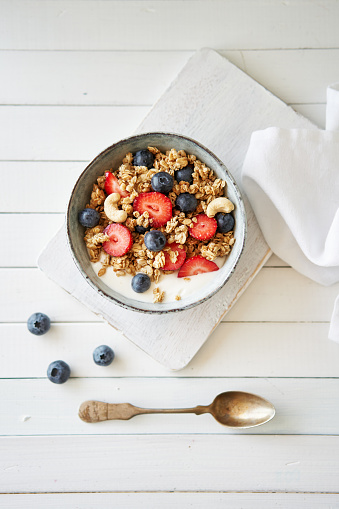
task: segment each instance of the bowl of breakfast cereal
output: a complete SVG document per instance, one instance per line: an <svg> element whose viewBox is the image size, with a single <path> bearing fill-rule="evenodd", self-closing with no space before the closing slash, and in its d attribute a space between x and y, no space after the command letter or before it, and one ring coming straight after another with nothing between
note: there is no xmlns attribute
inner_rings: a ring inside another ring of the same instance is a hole
<svg viewBox="0 0 339 509"><path fill-rule="evenodd" d="M182 135L158 132L137 135L121 140L100 153L85 169L76 182L68 204L66 223L68 244L76 266L89 285L100 295L112 302L130 310L147 313L160 313L177 312L197 306L211 297L225 285L231 278L243 250L246 234L246 216L242 196L234 179L225 166L214 154L197 142Z"/></svg>

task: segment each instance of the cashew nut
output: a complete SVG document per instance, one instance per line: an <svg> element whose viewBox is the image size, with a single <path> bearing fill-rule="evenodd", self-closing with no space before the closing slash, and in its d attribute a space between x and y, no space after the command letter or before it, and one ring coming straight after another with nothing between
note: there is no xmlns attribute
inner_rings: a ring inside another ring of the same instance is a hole
<svg viewBox="0 0 339 509"><path fill-rule="evenodd" d="M216 215L217 212L230 213L234 208L234 204L228 199L224 197L220 197L215 199L210 202L207 208L206 213L208 217L212 217Z"/></svg>
<svg viewBox="0 0 339 509"><path fill-rule="evenodd" d="M112 221L116 223L121 223L127 220L127 212L123 210L118 210L118 203L120 199L120 193L113 193L108 195L104 203L104 211L107 217Z"/></svg>

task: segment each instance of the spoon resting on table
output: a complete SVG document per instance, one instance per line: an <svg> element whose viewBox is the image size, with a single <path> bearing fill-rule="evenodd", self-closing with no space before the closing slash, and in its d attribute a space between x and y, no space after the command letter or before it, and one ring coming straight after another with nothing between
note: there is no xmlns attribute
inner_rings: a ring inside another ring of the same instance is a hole
<svg viewBox="0 0 339 509"><path fill-rule="evenodd" d="M275 408L270 402L256 395L239 391L230 391L219 394L209 406L197 406L193 408L163 409L152 409L140 408L128 403L111 404L103 402L91 400L83 402L80 406L79 411L79 416L84 422L91 423L99 422L109 420L128 420L137 415L144 414L153 414L164 413L168 414L183 413L193 413L199 415L209 413L221 424L231 428L249 428L263 424L267 422L273 418L275 414Z"/></svg>

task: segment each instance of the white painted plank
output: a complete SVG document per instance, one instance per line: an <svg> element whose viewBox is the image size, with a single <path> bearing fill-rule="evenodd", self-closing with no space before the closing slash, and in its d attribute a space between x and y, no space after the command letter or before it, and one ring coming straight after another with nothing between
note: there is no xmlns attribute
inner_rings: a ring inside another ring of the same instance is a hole
<svg viewBox="0 0 339 509"><path fill-rule="evenodd" d="M0 250L0 267L31 267L36 266L37 258L41 251L49 241L52 235L61 228L64 222L64 216L61 214L0 214L0 228L4 239L6 239L6 246L15 246L15 249L6 250L4 249Z"/></svg>
<svg viewBox="0 0 339 509"><path fill-rule="evenodd" d="M47 335L39 338L29 334L25 324L0 324L0 336L6 343L6 347L0 350L0 372L2 378L26 378L46 376L46 368L51 361L63 357L76 371L76 375L82 377L111 377L115 378L132 376L147 377L178 377L339 377L339 345L327 338L329 323L221 323L187 367L178 372L170 371L145 354L121 334L105 323L69 323L67 324L53 323ZM112 347L116 355L114 362L109 368L101 368L95 365L92 359L92 353L99 344L106 344Z"/></svg>
<svg viewBox="0 0 339 509"><path fill-rule="evenodd" d="M330 321L334 301L339 292L339 283L328 287L318 284L290 268L272 268L266 267L258 275L241 298L238 305L234 306L225 319L227 321Z"/></svg>
<svg viewBox="0 0 339 509"><path fill-rule="evenodd" d="M0 295L0 307L4 306L3 313L0 312L0 321L11 322L21 321L26 322L29 316L33 313L39 311L43 312L49 315L52 321L60 321L57 319L62 317L62 321L88 321L99 320L99 318L57 285L46 277L42 272L37 269L0 269L0 287L4 290Z"/></svg>
<svg viewBox="0 0 339 509"><path fill-rule="evenodd" d="M6 188L6 193L3 193L0 203L0 213L19 213L26 212L30 213L43 212L57 212L65 213L71 192L77 179L90 161L79 162L13 161L0 161L0 178L1 186ZM9 177L15 175L16 185L8 185ZM50 232L50 238L53 236L54 232ZM15 151L11 156L15 158Z"/></svg>
<svg viewBox="0 0 339 509"><path fill-rule="evenodd" d="M329 323L231 323L223 322L217 329L202 348L185 373L196 373L206 376L239 376L324 377L337 377L339 373L339 345L328 339Z"/></svg>
<svg viewBox="0 0 339 509"><path fill-rule="evenodd" d="M0 492L39 492L43 491L64 492L125 491L251 491L338 492L339 464L338 454L339 436L291 436L222 435L216 440L215 435L161 436L138 436L121 436L17 437L0 439L1 450L0 465Z"/></svg>
<svg viewBox="0 0 339 509"><path fill-rule="evenodd" d="M0 116L4 128L2 132L2 142L0 148L0 160L66 160L85 161L93 159L100 152L115 142L131 134L148 111L150 107L108 107L79 107L27 106L0 106Z"/></svg>
<svg viewBox="0 0 339 509"><path fill-rule="evenodd" d="M0 104L72 105L151 105L159 98L193 53L189 51L152 51L148 52L132 51L0 51L0 68L6 71L0 92ZM326 103L326 87L338 79L339 49L329 49L285 50L219 51L229 60L287 103ZM70 69L76 69L70 81ZM67 87L60 87L60 83L67 83ZM156 69L156 79L153 78Z"/></svg>
<svg viewBox="0 0 339 509"><path fill-rule="evenodd" d="M113 434L117 435L132 434L169 434L200 433L229 434L245 433L219 425L209 413L199 416L193 414L153 415L138 416L128 421L109 421L93 424L84 423L77 415L79 406L83 401L96 400L114 403L131 403L143 408L188 408L212 403L216 395L229 390L238 390L258 394L272 402L276 409L276 416L268 424L244 431L248 434L264 434L339 435L339 407L333 404L339 397L339 379L251 378L210 378L207 383L206 378L130 378L100 378L95 380L79 378L72 378L62 385L54 385L46 379L24 379L0 380L0 391L2 395L2 404L7 411L0 413L0 435L86 435ZM105 377L114 372L113 363L111 369L103 368ZM74 377L78 375L77 368L78 362L71 366ZM31 355L25 361L30 362Z"/></svg>
<svg viewBox="0 0 339 509"><path fill-rule="evenodd" d="M117 50L192 49L204 47L240 49L293 48L338 48L337 20L339 13L338 2L331 0L323 0L306 4L302 1L284 2L272 2L247 0L242 2L214 0L211 7L210 2L198 0L178 3L169 1L87 1L82 3L80 10L77 2L69 1L32 1L5 0L1 2L2 13L0 31L0 49L100 49Z"/></svg>
<svg viewBox="0 0 339 509"><path fill-rule="evenodd" d="M326 103L321 104L291 104L291 107L297 112L305 116L321 129L325 129L326 119Z"/></svg>
<svg viewBox="0 0 339 509"><path fill-rule="evenodd" d="M326 89L328 85L338 80L339 56L338 49L333 48L325 50L314 50L310 49L300 50L279 50L271 49L264 51L257 50L247 51L220 51L223 55L266 88L285 102L289 104L294 103L326 103Z"/></svg>
<svg viewBox="0 0 339 509"><path fill-rule="evenodd" d="M197 509L204 509L208 508L219 509L231 508L238 509L286 509L339 509L339 495L335 494L315 493L223 493L173 493L87 493L78 494L74 493L54 494L6 494L0 495L0 507L8 509L56 509L73 509L77 507L84 509L112 509L112 507L120 507L126 509L160 509L171 509L175 507L179 509L186 509L191 506Z"/></svg>
<svg viewBox="0 0 339 509"><path fill-rule="evenodd" d="M2 131L3 142L0 148L0 159L4 161L16 160L21 161L87 161L93 159L100 152L115 142L132 134L137 125L149 110L147 106L116 107L112 106L90 106L86 107L62 106L0 106L0 114L3 124L7 128ZM310 116L317 115L316 122L323 122L324 105L292 105L297 110L301 110Z"/></svg>
<svg viewBox="0 0 339 509"><path fill-rule="evenodd" d="M99 52L59 51L0 51L0 67L6 70L6 79L0 92L0 104L73 105L151 105L157 100L185 64L192 53L179 51L132 52L120 51L116 52L108 51ZM76 70L70 81L70 73L72 69ZM67 83L67 87L60 87L60 83Z"/></svg>
<svg viewBox="0 0 339 509"><path fill-rule="evenodd" d="M289 267L279 268L271 268L267 267L262 270L226 317L226 321L239 321L243 322L260 321L329 321L331 316L334 301L339 292L339 283L326 288L297 273ZM45 312L55 321L88 321L99 320L92 313L74 299L37 269L14 269L0 269L0 287L7 289L0 297L0 322L25 322L30 314L38 310ZM34 299L32 299L32 288L34 288ZM20 306L18 310L18 301Z"/></svg>

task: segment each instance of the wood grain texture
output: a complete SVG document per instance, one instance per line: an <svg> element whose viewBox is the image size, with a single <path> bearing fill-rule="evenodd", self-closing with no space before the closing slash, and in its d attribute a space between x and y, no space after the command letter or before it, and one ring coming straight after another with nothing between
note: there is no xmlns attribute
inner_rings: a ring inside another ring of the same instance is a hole
<svg viewBox="0 0 339 509"><path fill-rule="evenodd" d="M26 378L45 377L47 368L51 361L59 358L66 359L76 376L100 378L141 377L225 377L338 377L339 372L339 346L327 338L329 323L296 323L288 322L264 323L223 322L216 329L188 366L180 371L180 375L176 372L168 370L148 356L106 323L53 323L48 335L38 338L29 333L25 324L0 324L0 337L6 338L6 348L1 349L0 360L0 372L2 378ZM115 352L115 359L113 364L105 369L95 365L92 359L92 353L99 344L108 344Z"/></svg>
<svg viewBox="0 0 339 509"><path fill-rule="evenodd" d="M0 214L0 228L9 245L14 246L18 240L18 229L20 229L20 244L25 246L25 249L16 249L11 252L11 256L4 250L0 250L0 267L35 267L39 253L43 249L50 239L52 233L61 228L64 222L64 216L61 214Z"/></svg>
<svg viewBox="0 0 339 509"><path fill-rule="evenodd" d="M339 397L339 379L291 378L223 378L213 377L206 383L206 378L151 378L108 378L108 374L103 378L96 379L94 384L92 379L74 378L61 386L56 386L45 379L0 380L0 389L6 411L0 415L0 435L95 435L125 435L188 434L192 433L226 435L252 434L257 435L288 435L292 434L309 435L339 435L339 407L333 404ZM89 424L82 421L78 416L78 409L83 402L90 400L100 401L106 403L129 403L141 408L190 408L200 405L209 405L219 393L236 390L258 394L272 402L276 409L276 416L267 424L250 429L242 430L231 429L221 425L209 414L138 415L129 421L107 421ZM74 376L78 377L77 368L78 364L75 360L71 367Z"/></svg>
<svg viewBox="0 0 339 509"><path fill-rule="evenodd" d="M73 161L80 166L78 161L82 161L82 170L86 167L88 162L100 152L115 142L131 134L141 120L151 109L147 106L104 106L83 107L27 106L0 106L0 115L8 129L3 132L3 142L0 147L0 160L10 162L12 166L21 161L23 166L32 167L32 161L36 161L38 171L40 166L38 161L47 162L47 167L51 167L51 162L58 161L62 170L65 160L70 167L69 161ZM294 105L293 108L300 113L307 112L317 123L320 127L324 127L326 105ZM296 120L293 124L298 124L302 118L290 109ZM12 135L14 131L22 141L19 145ZM54 137L60 140L58 146L50 142ZM65 204L61 201L58 207L65 209ZM267 125L267 121L256 128L263 128ZM11 201L11 208L15 207L15 201ZM29 130L30 138L25 135ZM269 115L270 110L264 110ZM269 125L274 123L272 118ZM73 137L76 131L78 136Z"/></svg>
<svg viewBox="0 0 339 509"><path fill-rule="evenodd" d="M165 91L172 76L176 76L194 53L194 51L113 51L12 51L0 50L0 67L7 70L0 91L0 103L8 105L80 105L84 106L93 105L152 105ZM287 103L326 103L326 87L338 79L339 50L335 48L330 49L258 50L218 50L223 56ZM137 74L138 79L125 79L132 72ZM69 81L69 72L72 68L77 70ZM67 87L60 87L60 82L67 82ZM157 80L153 79L156 68ZM102 76L99 81L96 76Z"/></svg>
<svg viewBox="0 0 339 509"><path fill-rule="evenodd" d="M73 106L62 106L58 107L50 106L0 106L0 114L2 121L7 128L3 133L3 142L0 147L0 160L10 160L33 161L37 160L50 161L87 161L93 159L100 152L115 142L131 134L149 110L147 106L131 107L127 106L115 107L114 106L85 108ZM29 138L26 132L30 133Z"/></svg>
<svg viewBox="0 0 339 509"><path fill-rule="evenodd" d="M34 161L0 161L0 174L1 184L6 185L8 174L15 174L20 185L13 187L9 185L0 202L0 213L43 213L45 214L55 212L65 214L70 194L77 179L89 161L78 162ZM55 234L58 230L51 230L51 235Z"/></svg>
<svg viewBox="0 0 339 509"><path fill-rule="evenodd" d="M0 460L0 492L50 492L135 491L253 491L328 492L337 493L339 470L338 450L339 436L299 436L219 435L194 435L113 436L13 437L0 438L1 455Z"/></svg>
<svg viewBox="0 0 339 509"><path fill-rule="evenodd" d="M339 505L339 498L338 494L312 493L226 493L220 492L216 493L149 493L88 493L79 495L75 493L59 494L54 493L34 494L22 494L0 495L0 506L9 509L26 509L30 507L37 509L61 509L74 509L81 499L81 509L93 509L98 506L102 509L110 509L114 506L126 509L160 509L170 509L174 507L184 508L193 507L197 509L211 508L216 509L224 509L229 507L233 509L280 509L328 509L337 509Z"/></svg>
<svg viewBox="0 0 339 509"><path fill-rule="evenodd" d="M89 0L82 2L80 10L77 3L70 0L30 0L23 2L19 0L2 0L2 13L0 29L0 48L5 49L25 49L130 50L179 49L190 50L208 46L215 48L243 49L288 48L329 48L338 47L337 21L339 13L338 3L334 0L321 0L317 2L308 2L305 14L305 4L302 0L269 2L262 0L258 1L216 0L212 2L197 0L179 2L168 0L135 0L121 1ZM140 26L144 32L147 36L140 37ZM128 27L128 38L123 27ZM29 17L31 22L25 23Z"/></svg>

